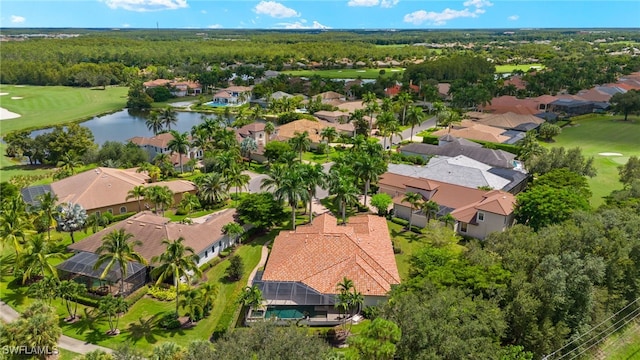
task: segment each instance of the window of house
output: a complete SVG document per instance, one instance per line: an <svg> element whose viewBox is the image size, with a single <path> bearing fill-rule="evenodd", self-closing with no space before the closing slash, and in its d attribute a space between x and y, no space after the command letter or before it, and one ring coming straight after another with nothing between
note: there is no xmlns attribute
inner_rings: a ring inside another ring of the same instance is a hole
<svg viewBox="0 0 640 360"><path fill-rule="evenodd" d="M108 209L108 212L111 214L113 214L113 209L109 208L111 209Z"/></svg>
<svg viewBox="0 0 640 360"><path fill-rule="evenodd" d="M207 258L208 256L208 252L209 251L205 250L205 256L203 257Z"/></svg>
<svg viewBox="0 0 640 360"><path fill-rule="evenodd" d="M478 212L477 215L477 220L483 222L485 218L485 214L482 212Z"/></svg>
<svg viewBox="0 0 640 360"><path fill-rule="evenodd" d="M100 211L96 211L95 213L98 218L101 214L101 212Z"/></svg>
<svg viewBox="0 0 640 360"><path fill-rule="evenodd" d="M466 233L468 229L467 228L468 224L463 222L461 222L460 225L460 232L465 233Z"/></svg>
<svg viewBox="0 0 640 360"><path fill-rule="evenodd" d="M125 206L121 206L123 207L120 207L120 214L123 214L127 212L127 208Z"/></svg>

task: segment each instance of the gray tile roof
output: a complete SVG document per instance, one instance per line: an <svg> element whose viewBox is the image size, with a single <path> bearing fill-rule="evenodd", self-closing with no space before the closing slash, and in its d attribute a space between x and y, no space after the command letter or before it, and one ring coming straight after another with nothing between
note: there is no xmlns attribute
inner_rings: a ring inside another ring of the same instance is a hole
<svg viewBox="0 0 640 360"><path fill-rule="evenodd" d="M501 150L490 149L484 148L479 144L464 139L454 138L454 141L447 144L437 146L428 144L416 143L409 144L400 148L401 153L410 153L424 155L431 155L453 157L462 155L491 166L506 168L514 168L513 162L515 155L505 151Z"/></svg>

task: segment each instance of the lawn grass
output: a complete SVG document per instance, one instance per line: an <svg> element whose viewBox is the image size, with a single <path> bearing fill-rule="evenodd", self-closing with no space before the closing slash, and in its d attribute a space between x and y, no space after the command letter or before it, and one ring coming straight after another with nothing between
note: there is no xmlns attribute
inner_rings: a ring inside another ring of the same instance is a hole
<svg viewBox="0 0 640 360"><path fill-rule="evenodd" d="M58 360L72 360L79 356L80 356L80 354L67 350L59 348L58 351Z"/></svg>
<svg viewBox="0 0 640 360"><path fill-rule="evenodd" d="M614 190L621 189L622 185L618 179L618 171L617 167L624 164L630 156L640 156L640 117L629 117L630 121L624 122L620 116L597 115L576 119L573 126L567 126L562 129L562 133L555 138L553 143L542 143L547 147L564 147L568 149L578 147L582 150L583 155L587 157L594 157L594 165L598 173L595 177L587 179L592 192L591 205L596 208L604 203L604 197ZM608 152L619 153L623 156L604 156L598 154Z"/></svg>
<svg viewBox="0 0 640 360"><path fill-rule="evenodd" d="M128 87L108 87L104 90L96 89L56 86L28 86L0 85L0 92L9 94L0 96L0 106L12 112L23 115L18 118L0 121L0 136L15 130L44 128L59 124L63 124L90 119L95 116L119 110L125 107L127 99ZM12 97L21 97L12 101Z"/></svg>
<svg viewBox="0 0 640 360"><path fill-rule="evenodd" d="M596 356L593 356L593 359L624 360L640 359L640 323L636 322L632 322L627 328L620 332L609 337L598 350Z"/></svg>
<svg viewBox="0 0 640 360"><path fill-rule="evenodd" d="M377 79L380 75L380 71L384 70L384 76L389 76L392 74L397 73L401 75L404 69L402 68L390 68L386 69L339 69L317 70L296 70L282 71L282 73L293 76L306 77L310 77L317 75L323 78L336 79L355 79L359 78L364 79Z"/></svg>
<svg viewBox="0 0 640 360"><path fill-rule="evenodd" d="M514 65L516 64L502 65L496 65L495 68L495 73L511 73L517 70L524 71L522 72L526 72L529 70L533 67L534 67L538 69L543 69L545 65L538 63L531 63L527 64L522 64Z"/></svg>

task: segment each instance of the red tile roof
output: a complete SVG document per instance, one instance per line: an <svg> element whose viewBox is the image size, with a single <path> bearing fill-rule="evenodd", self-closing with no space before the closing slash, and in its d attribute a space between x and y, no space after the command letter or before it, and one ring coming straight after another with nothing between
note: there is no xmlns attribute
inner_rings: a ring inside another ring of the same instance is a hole
<svg viewBox="0 0 640 360"><path fill-rule="evenodd" d="M338 226L336 218L328 214L323 214L314 219L312 224L301 226L294 231L282 231L275 239L262 279L266 281L298 281L324 294L337 294L336 286L345 276L353 281L356 289L366 296L385 296L394 284L401 283L385 218L372 215L361 215L350 218L346 226Z"/></svg>

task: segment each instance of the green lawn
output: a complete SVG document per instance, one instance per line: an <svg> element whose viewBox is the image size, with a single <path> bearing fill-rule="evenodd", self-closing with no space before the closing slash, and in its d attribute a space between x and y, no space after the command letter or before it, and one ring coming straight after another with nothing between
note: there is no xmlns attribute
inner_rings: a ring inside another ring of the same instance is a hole
<svg viewBox="0 0 640 360"><path fill-rule="evenodd" d="M543 69L544 67L545 66L539 63L531 63L529 64L521 64L517 65L513 64L505 65L496 65L495 68L496 68L495 72L498 73L510 73L516 70L520 70L524 72L526 72L532 68L533 67L539 69Z"/></svg>
<svg viewBox="0 0 640 360"><path fill-rule="evenodd" d="M338 79L345 79L343 78L354 79L358 78L367 79L375 79L380 75L380 71L384 70L384 76L389 76L394 73L402 74L404 68L387 68L389 69L340 69L318 70L297 70L283 71L282 73L294 76L307 77L318 75L323 78Z"/></svg>
<svg viewBox="0 0 640 360"><path fill-rule="evenodd" d="M67 350L63 349L58 349L59 353L59 355L58 360L72 360L79 356L80 354Z"/></svg>
<svg viewBox="0 0 640 360"><path fill-rule="evenodd" d="M22 129L32 129L48 127L57 124L61 124L88 119L98 115L122 109L126 106L128 87L108 87L104 90L96 89L55 86L26 86L0 85L0 93L8 93L0 97L0 106L12 112L23 115L18 118L0 121L0 136L12 131Z"/></svg>
<svg viewBox="0 0 640 360"><path fill-rule="evenodd" d="M640 323L636 322L632 322L625 330L610 337L598 348L598 356L594 356L593 359L624 360L640 359Z"/></svg>
<svg viewBox="0 0 640 360"><path fill-rule="evenodd" d="M593 194L591 205L596 207L604 203L603 196L608 195L611 191L622 188L622 184L618 180L618 171L617 167L624 164L630 156L640 156L640 117L630 117L633 121L624 122L620 116L612 116L602 115L600 116L592 116L576 120L573 126L563 128L562 133L555 138L555 142L548 144L542 143L548 147L558 147L562 146L567 149L577 147L581 148L584 155L588 157L593 156L595 160L594 164L598 173L596 177L588 179ZM604 156L599 153L620 153L622 156Z"/></svg>

